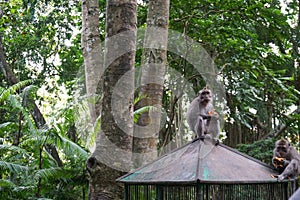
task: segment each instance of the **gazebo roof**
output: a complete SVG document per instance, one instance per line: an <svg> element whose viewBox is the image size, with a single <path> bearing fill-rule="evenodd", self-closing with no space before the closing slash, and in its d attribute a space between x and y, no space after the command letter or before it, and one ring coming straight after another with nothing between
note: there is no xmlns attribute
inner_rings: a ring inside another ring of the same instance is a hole
<svg viewBox="0 0 300 200"><path fill-rule="evenodd" d="M225 145L221 144L216 146L207 141L196 139L194 141L190 142L168 154L167 154L148 164L118 179L118 181L125 183L149 184L168 183L172 184L189 183L237 183L264 183L277 182L277 179L271 177L271 174L276 175L278 174L271 166L235 150Z"/></svg>

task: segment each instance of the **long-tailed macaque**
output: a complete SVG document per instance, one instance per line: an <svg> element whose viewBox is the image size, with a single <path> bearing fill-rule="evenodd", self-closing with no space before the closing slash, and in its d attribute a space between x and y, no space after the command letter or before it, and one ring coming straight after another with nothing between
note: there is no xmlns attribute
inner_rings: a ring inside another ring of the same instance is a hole
<svg viewBox="0 0 300 200"><path fill-rule="evenodd" d="M208 89L206 87L199 91L199 92L197 97L193 100L188 108L187 115L186 113L187 121L187 122L192 131L195 133L196 137L201 139L210 138L218 145L219 141L218 137L220 133L220 129L219 116L214 110L212 103L212 92Z"/></svg>
<svg viewBox="0 0 300 200"><path fill-rule="evenodd" d="M273 151L273 157L272 162L274 166L281 174L277 177L278 181L281 181L287 178L291 178L292 179L297 178L300 173L300 156L296 149L292 146L290 144L288 141L283 138L275 142L275 147Z"/></svg>

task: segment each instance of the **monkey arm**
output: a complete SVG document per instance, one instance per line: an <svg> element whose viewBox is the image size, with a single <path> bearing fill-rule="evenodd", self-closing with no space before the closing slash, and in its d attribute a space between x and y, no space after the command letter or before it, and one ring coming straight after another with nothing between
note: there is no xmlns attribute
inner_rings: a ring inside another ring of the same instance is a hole
<svg viewBox="0 0 300 200"><path fill-rule="evenodd" d="M210 120L212 118L219 119L219 115L217 114L211 115L199 114L199 117L200 115L203 119L207 119Z"/></svg>
<svg viewBox="0 0 300 200"><path fill-rule="evenodd" d="M204 119L211 119L211 116L209 115L199 114L199 116L200 116Z"/></svg>
<svg viewBox="0 0 300 200"><path fill-rule="evenodd" d="M284 161L283 159L283 167L287 167L290 163L291 161L285 159Z"/></svg>

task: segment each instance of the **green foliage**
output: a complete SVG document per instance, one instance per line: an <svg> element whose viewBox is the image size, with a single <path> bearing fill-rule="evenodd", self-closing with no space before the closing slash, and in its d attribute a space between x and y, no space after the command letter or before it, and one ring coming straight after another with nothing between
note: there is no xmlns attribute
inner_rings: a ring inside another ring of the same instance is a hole
<svg viewBox="0 0 300 200"><path fill-rule="evenodd" d="M151 106L145 106L143 107L138 109L134 111L134 121L136 124L141 114L149 111L151 107L152 108L155 108Z"/></svg>
<svg viewBox="0 0 300 200"><path fill-rule="evenodd" d="M34 82L31 80L27 80L19 82L12 86L11 86L7 89L0 87L0 103L8 99L9 96L17 92L18 91L19 91L27 85L31 84Z"/></svg>
<svg viewBox="0 0 300 200"><path fill-rule="evenodd" d="M28 109L30 108L24 106L25 93L35 93L34 87L30 86L24 88L23 93L19 94L15 91L20 91L25 83L21 83L17 86L13 86L7 89L2 89L2 94L1 98L5 103L5 107L9 107L12 112L19 113L19 118L2 118L0 125L0 152L1 156L0 167L1 179L0 183L1 187L1 197L8 199L33 199L37 195L53 199L78 199L82 194L82 190L86 190L87 182L84 169L85 163L88 157L88 152L70 139L62 133L69 131L61 128L59 132L56 128L43 127L41 130L36 126ZM51 145L55 146L63 163L63 166L58 166L56 160L47 149L47 145ZM34 94L27 94L25 98L33 98ZM41 188L39 195L37 192L37 187ZM4 108L1 106L0 111Z"/></svg>
<svg viewBox="0 0 300 200"><path fill-rule="evenodd" d="M295 45L294 37L300 39L295 32L297 32L297 26L288 24L288 19L292 19L296 22L297 11L295 3L291 5L287 4L287 13L281 13L281 6L279 1L244 1L240 0L236 1L190 1L188 2L176 1L171 1L170 28L185 33L196 41L199 41L212 57L219 70L226 88L228 107L227 120L243 126L261 136L269 133L272 126L277 126L283 124L288 120L284 114L289 112L291 106L298 105L299 97L299 87L296 89L299 84L293 77L298 73L299 69L294 62L299 56L293 52ZM201 76L191 65L185 62L180 56L175 56L169 53L170 66L181 72L193 85L195 92L205 85ZM289 126L285 134L297 135L299 131L296 126ZM266 130L256 129L259 125L255 122L259 120ZM254 114L249 111L253 109L258 112ZM251 134L256 138L255 134Z"/></svg>
<svg viewBox="0 0 300 200"><path fill-rule="evenodd" d="M82 84L82 78L84 73L82 69L83 61L80 44L81 14L81 1L47 0L12 0L1 2L0 34L6 60L20 82L12 86L7 85L4 73L0 72L0 174L0 196L4 199L36 199L38 186L40 185L40 199L82 199L87 187L85 164L89 151L82 147L91 147L100 128L100 116L94 124L89 124L88 105L83 98L84 86L73 86ZM251 134L241 131L245 140L252 141L270 132L273 127L288 124L286 133L294 143L299 140L299 114L295 113L287 117L291 106L299 105L299 68L294 60L299 60L299 27L289 24L295 22L298 11L298 1L288 1L285 13L281 12L280 1L263 0L253 1L238 0L234 1L191 1L171 0L169 28L187 35L202 45L213 58L226 89L228 109L226 115L226 120L244 127ZM184 96L184 101L180 102L170 88L178 87L178 92L184 83L169 75L164 86L163 105L167 115L167 122L159 136L163 135L162 144L174 139L171 134L177 134L182 116L175 116L175 112L181 114L183 109L179 103L184 104L191 95ZM172 67L193 85L193 90L198 92L205 84L202 75L180 55L168 52L168 67ZM239 150L269 164L274 140L263 140L252 144L240 145ZM42 128L37 126L32 114L33 102L37 103L44 115L47 122ZM144 27L147 15L147 1L138 5L138 27ZM105 39L105 1L100 0L100 14L101 41ZM47 145L55 146L63 163L62 167L58 166L57 160L46 149ZM135 111L134 120L143 112L148 111L152 107L145 107ZM139 66L142 49L138 49L136 66ZM75 97L80 103L71 101L70 97L62 98L66 94ZM37 90L49 95L36 95ZM180 127L181 132L187 131Z"/></svg>
<svg viewBox="0 0 300 200"><path fill-rule="evenodd" d="M0 166L1 180L1 199L34 199L38 196L42 199L83 199L84 193L87 189L87 180L85 174L85 162L89 152L81 146L81 141L76 138L76 130L72 137L68 134L74 123L72 110L73 106L65 107L65 110L58 110L54 119L62 121L58 124L49 122L41 127L37 126L33 117L34 101L38 104L41 100L53 107L60 99L51 99L43 96L38 99L35 92L39 89L59 95L58 84L65 85L69 90L74 84L78 69L83 63L80 47L80 1L53 1L49 0L35 1L27 1L18 0L14 1L0 1L3 16L0 20L0 32L6 60L9 66L15 70L15 75L21 81L13 86L7 88L7 83L1 77L0 88L0 127L1 161ZM50 145L55 147L62 162L62 167L58 166L57 161L47 149ZM31 77L29 81L22 81L27 79ZM45 118L49 117L46 112ZM64 111L64 115L60 114Z"/></svg>
<svg viewBox="0 0 300 200"><path fill-rule="evenodd" d="M244 153L259 160L260 160L265 163L270 164L272 163L273 150L274 148L275 140L273 139L265 139L267 140L263 140L257 141L251 144L239 144L237 148L239 151Z"/></svg>
<svg viewBox="0 0 300 200"><path fill-rule="evenodd" d="M66 80L71 80L76 77L76 73L83 62L80 49L80 39L79 30L81 16L79 12L80 6L80 1L76 0L72 1L54 1L43 0L39 1L2 1L1 5L3 16L0 20L0 34L3 38L3 45L5 49L6 61L16 69L22 69L16 74L20 81L29 78L27 77L39 78L43 80L54 75L60 75ZM73 39L77 42L72 43Z"/></svg>

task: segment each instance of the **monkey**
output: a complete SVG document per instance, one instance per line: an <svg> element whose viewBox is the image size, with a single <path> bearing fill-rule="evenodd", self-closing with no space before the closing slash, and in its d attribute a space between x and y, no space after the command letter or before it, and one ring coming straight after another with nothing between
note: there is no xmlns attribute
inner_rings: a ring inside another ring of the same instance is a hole
<svg viewBox="0 0 300 200"><path fill-rule="evenodd" d="M195 138L199 138L203 140L206 138L212 139L215 144L219 144L219 140L218 137L220 133L220 127L219 116L214 110L212 102L212 92L206 87L199 91L198 95L191 103L188 108L186 116L187 120L187 122L190 128L195 134Z"/></svg>
<svg viewBox="0 0 300 200"><path fill-rule="evenodd" d="M280 182L287 178L291 178L292 179L297 178L300 173L300 156L296 149L292 146L290 144L288 141L282 138L282 139L276 141L275 143L275 147L273 151L273 155L272 162L276 170L278 170L281 174L277 176L277 180Z"/></svg>

